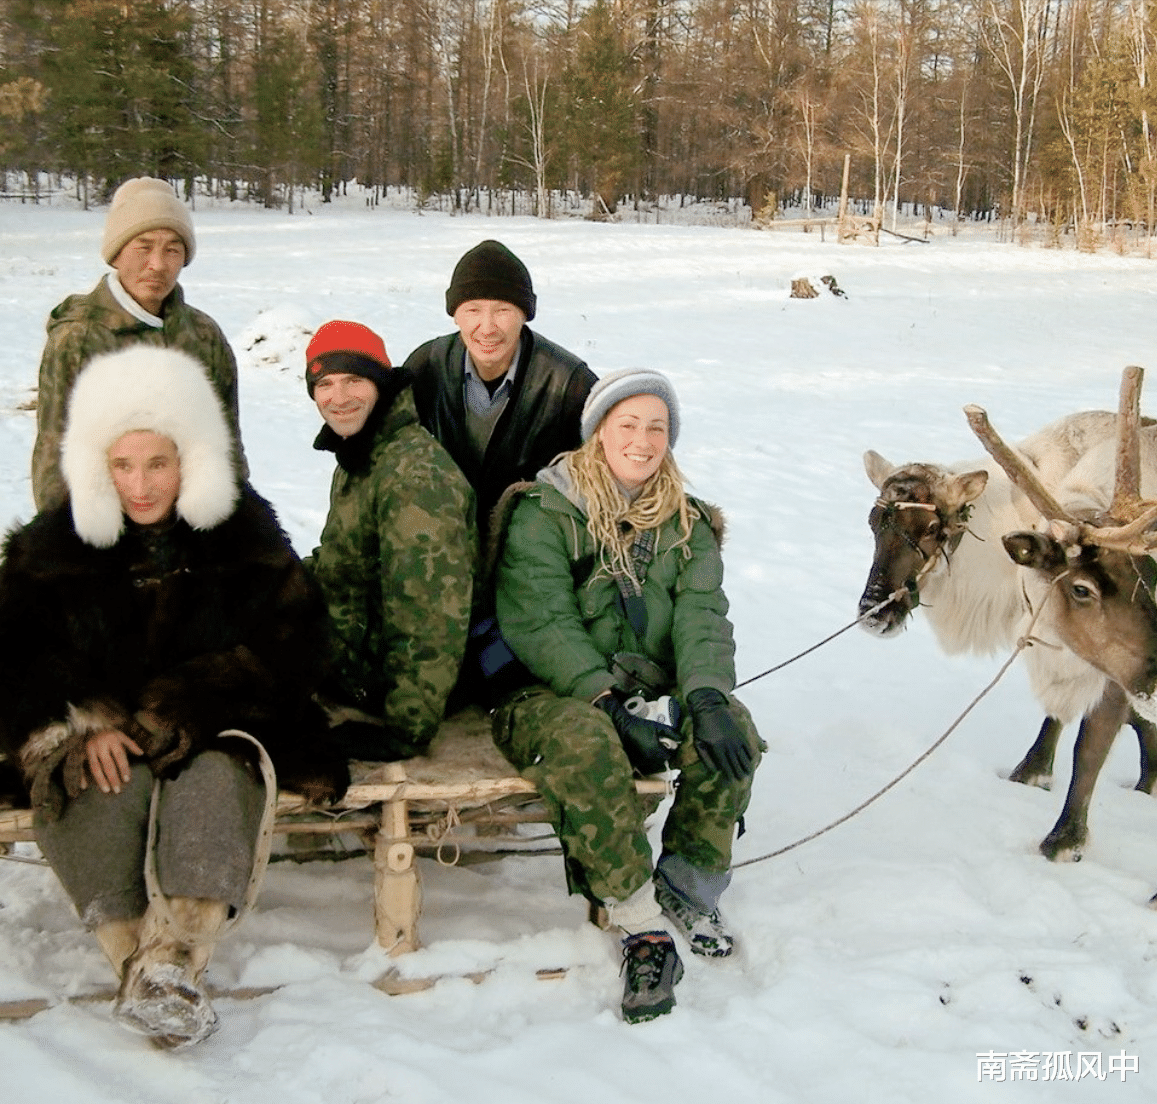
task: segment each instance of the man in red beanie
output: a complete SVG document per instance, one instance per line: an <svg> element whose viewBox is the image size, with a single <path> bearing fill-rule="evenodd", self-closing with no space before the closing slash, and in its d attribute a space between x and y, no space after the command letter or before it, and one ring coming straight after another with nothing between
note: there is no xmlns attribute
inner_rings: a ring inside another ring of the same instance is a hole
<svg viewBox="0 0 1157 1104"><path fill-rule="evenodd" d="M313 446L334 453L336 461L328 515L318 546L307 563L325 595L332 625L332 672L325 690L333 718L348 717L331 731L348 759L394 760L424 753L437 729L456 680L466 643L477 558L474 492L449 455L419 423L407 369L392 367L381 337L360 323L337 320L321 325L306 350L306 385L325 423Z"/></svg>
<svg viewBox="0 0 1157 1104"><path fill-rule="evenodd" d="M103 260L113 269L90 293L70 296L51 311L47 325L48 335L40 366L37 406L37 434L32 457L32 491L37 510L46 510L62 503L66 492L60 469L60 444L64 430L69 396L78 374L93 357L139 343L176 349L191 355L201 363L222 404L233 441L233 460L241 481L248 475L239 429L236 361L219 325L208 315L187 305L177 280L181 270L194 259L195 237L190 212L167 181L146 176L127 180L115 191L105 223L101 252Z"/></svg>

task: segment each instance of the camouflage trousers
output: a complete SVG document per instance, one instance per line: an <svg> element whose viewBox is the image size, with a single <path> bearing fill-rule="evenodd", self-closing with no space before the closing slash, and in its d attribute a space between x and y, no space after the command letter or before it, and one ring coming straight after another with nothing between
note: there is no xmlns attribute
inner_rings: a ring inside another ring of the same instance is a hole
<svg viewBox="0 0 1157 1104"><path fill-rule="evenodd" d="M542 794L552 823L563 847L569 890L605 904L625 901L653 875L653 856L643 823L650 809L635 789L632 769L608 715L580 699L557 696L545 687L537 686L517 692L493 713L493 738L504 755ZM680 730L681 742L671 764L679 770L675 796L662 830L663 853L679 856L694 867L710 874L729 871L735 829L750 799L752 778L733 784L702 763L693 747L690 716L685 714ZM746 733L758 761L763 746L748 711L733 698L729 700L733 714Z"/></svg>

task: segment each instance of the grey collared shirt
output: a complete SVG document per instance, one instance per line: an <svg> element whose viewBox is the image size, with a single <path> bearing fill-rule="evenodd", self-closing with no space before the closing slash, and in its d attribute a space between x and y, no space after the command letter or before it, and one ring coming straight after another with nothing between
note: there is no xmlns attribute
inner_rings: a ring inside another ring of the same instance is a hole
<svg viewBox="0 0 1157 1104"><path fill-rule="evenodd" d="M465 404L469 412L480 417L491 417L496 407L499 413L510 397L517 370L517 357L514 358L506 372L502 382L492 395L486 384L479 376L467 350L464 354L464 396Z"/></svg>
<svg viewBox="0 0 1157 1104"><path fill-rule="evenodd" d="M512 362L501 383L492 394L486 384L477 373L469 354L464 352L464 402L468 432L479 462L484 455L495 426L511 396L517 369L517 356Z"/></svg>

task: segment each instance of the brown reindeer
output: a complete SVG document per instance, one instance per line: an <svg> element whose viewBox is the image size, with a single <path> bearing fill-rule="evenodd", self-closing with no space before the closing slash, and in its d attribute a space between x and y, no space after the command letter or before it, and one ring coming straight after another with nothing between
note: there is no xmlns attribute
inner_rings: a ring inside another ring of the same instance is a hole
<svg viewBox="0 0 1157 1104"><path fill-rule="evenodd" d="M1140 452L1138 399L1142 374L1138 367L1126 369L1121 390L1120 435L1115 460L1115 477L1092 461L1078 466L1054 498L1025 460L1002 441L979 406L965 407L969 423L986 448L1042 515L1045 527L1006 533L1002 543L1012 562L1019 566L1033 630L1026 659L1035 688L1059 687L1085 704L1074 755L1073 773L1062 813L1039 847L1049 859L1078 859L1087 837L1088 806L1095 783L1116 733L1133 710L1151 722L1157 721L1157 609L1153 594L1157 573L1152 556L1157 546L1157 505L1140 499ZM1100 504L1106 483L1114 484L1107 511Z"/></svg>

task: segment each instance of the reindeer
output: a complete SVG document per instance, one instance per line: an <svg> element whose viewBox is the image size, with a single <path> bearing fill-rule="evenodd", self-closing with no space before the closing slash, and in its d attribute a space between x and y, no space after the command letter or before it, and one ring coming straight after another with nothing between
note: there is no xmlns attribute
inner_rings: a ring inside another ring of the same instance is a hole
<svg viewBox="0 0 1157 1104"><path fill-rule="evenodd" d="M879 493L868 520L875 537L874 557L859 607L865 629L883 637L898 634L916 607L923 605L940 647L948 654L967 652L986 654L1013 646L1024 606L1018 570L1005 554L999 539L1007 532L1033 526L1039 516L1031 502L993 458L944 466L933 463L892 464L871 449L863 455L866 472ZM1088 454L1106 447L1116 439L1118 416L1102 410L1074 414L1052 423L1017 445L1018 453L1046 485L1056 485ZM1014 781L1050 789L1057 742L1065 724L1082 714L1077 706L1065 706L1058 715L1047 715L1032 746L1009 777ZM1157 787L1157 727L1137 714L1129 718L1140 742L1141 766L1137 789L1152 794ZM1146 418L1142 432L1147 443L1157 442L1157 424ZM1157 456L1147 474L1157 480Z"/></svg>
<svg viewBox="0 0 1157 1104"><path fill-rule="evenodd" d="M1053 497L1026 461L1002 441L979 406L964 408L971 427L991 454L1042 515L1045 528L1022 529L1005 534L1001 540L1011 562L1020 569L1025 605L1020 632L1030 631L1031 646L1026 658L1035 692L1050 714L1080 708L1083 714L1070 785L1062 812L1039 848L1050 859L1079 859L1087 834L1087 812L1093 788L1115 735L1132 710L1150 723L1157 722L1157 605L1154 601L1157 568L1152 557L1157 547L1157 504L1139 498L1142 450L1137 402L1142 370L1130 367L1122 380L1120 427L1113 475L1106 461L1108 450L1102 446L1083 458ZM1106 487L1112 482L1112 497L1105 509Z"/></svg>

